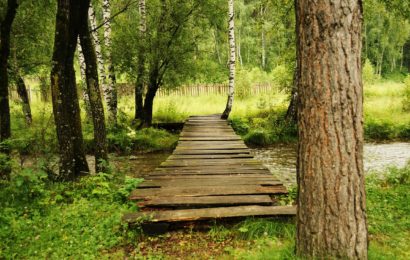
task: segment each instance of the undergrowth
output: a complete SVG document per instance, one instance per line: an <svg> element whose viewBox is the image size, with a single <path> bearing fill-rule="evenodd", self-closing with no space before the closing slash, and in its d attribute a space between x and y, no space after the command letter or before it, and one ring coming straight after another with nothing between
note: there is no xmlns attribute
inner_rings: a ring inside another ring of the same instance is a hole
<svg viewBox="0 0 410 260"><path fill-rule="evenodd" d="M0 221L0 258L9 259L87 259L96 258L112 248L127 245L138 233L128 230L121 220L122 214L128 211L137 210L134 205L128 202L127 198L131 190L135 188L141 180L127 177L121 174L107 174L103 173L83 178L77 182L56 183L49 180L45 172L28 169L12 173L10 181L0 181L0 204L1 208Z"/></svg>

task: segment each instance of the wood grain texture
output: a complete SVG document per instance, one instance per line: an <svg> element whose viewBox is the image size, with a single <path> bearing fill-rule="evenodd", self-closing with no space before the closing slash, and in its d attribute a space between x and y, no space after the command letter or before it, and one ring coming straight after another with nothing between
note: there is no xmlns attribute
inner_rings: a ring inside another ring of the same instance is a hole
<svg viewBox="0 0 410 260"><path fill-rule="evenodd" d="M177 147L171 156L146 177L145 181L131 194L130 199L139 201L138 205L151 212L127 214L123 219L129 222L133 222L140 218L146 219L149 215L153 214L152 222L164 221L169 222L195 220L212 218L250 216L285 215L295 215L294 208L275 207L274 195L287 193L287 190L279 180L275 179L269 171L261 162L254 159L250 151L225 120L221 120L219 115L190 117L184 126Z"/></svg>

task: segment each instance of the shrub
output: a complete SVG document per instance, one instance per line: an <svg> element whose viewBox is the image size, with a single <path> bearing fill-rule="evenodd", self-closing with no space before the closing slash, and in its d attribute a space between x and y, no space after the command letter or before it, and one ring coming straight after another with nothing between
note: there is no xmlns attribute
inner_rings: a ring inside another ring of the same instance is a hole
<svg viewBox="0 0 410 260"><path fill-rule="evenodd" d="M362 79L364 84L366 85L370 85L375 83L378 78L378 77L375 73L374 67L370 61L367 58L363 66L362 75Z"/></svg>
<svg viewBox="0 0 410 260"><path fill-rule="evenodd" d="M372 121L369 121L365 122L364 129L365 138L367 139L382 140L387 140L391 137L392 133L392 127L390 123L386 122L381 122L370 120Z"/></svg>
<svg viewBox="0 0 410 260"><path fill-rule="evenodd" d="M250 96L252 92L252 83L253 83L247 70L239 70L237 73L236 77L235 92L235 97L242 99L246 98Z"/></svg>
<svg viewBox="0 0 410 260"><path fill-rule="evenodd" d="M283 90L290 92L290 90L292 86L293 79L293 75L292 70L283 65L280 65L278 66L272 70L273 81Z"/></svg>
<svg viewBox="0 0 410 260"><path fill-rule="evenodd" d="M244 137L244 139L245 143L249 145L262 146L269 144L269 135L262 129L256 129L251 131Z"/></svg>

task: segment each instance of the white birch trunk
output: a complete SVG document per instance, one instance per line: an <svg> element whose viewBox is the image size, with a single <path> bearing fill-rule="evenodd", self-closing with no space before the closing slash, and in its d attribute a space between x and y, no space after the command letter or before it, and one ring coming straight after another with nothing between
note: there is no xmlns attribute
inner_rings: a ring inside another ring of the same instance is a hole
<svg viewBox="0 0 410 260"><path fill-rule="evenodd" d="M78 57L80 69L81 79L81 86L82 94L86 112L87 114L87 118L90 118L90 102L89 97L86 86L86 66L84 57L80 43L80 39L78 37L77 45Z"/></svg>
<svg viewBox="0 0 410 260"><path fill-rule="evenodd" d="M107 106L109 121L110 122L115 124L117 120L117 95L115 73L112 59L111 28L111 24L110 19L111 15L110 0L103 0L103 11L104 33L104 41L106 53L106 62L108 74L108 78L106 84L106 89L105 94L106 98Z"/></svg>
<svg viewBox="0 0 410 260"><path fill-rule="evenodd" d="M139 11L140 17L139 32L140 40L139 38L138 55L138 66L137 79L135 89L135 119L142 119L143 115L143 96L144 88L145 66L145 59L146 51L145 53L146 45L146 33L147 29L146 20L146 9L145 0L139 0Z"/></svg>
<svg viewBox="0 0 410 260"><path fill-rule="evenodd" d="M95 30L97 26L97 21L95 12L94 7L93 7L90 2L90 5L88 13L90 24L91 33L93 40L95 48L97 59L97 64L99 75L100 84L102 88L104 97L105 100L106 98L106 84L105 86L107 76L106 75L104 67L104 60L101 47L101 42L98 36L98 32Z"/></svg>
<svg viewBox="0 0 410 260"><path fill-rule="evenodd" d="M232 109L233 102L234 96L235 71L236 54L235 47L234 21L234 0L228 0L229 10L229 47L230 51L229 70L229 88L227 104L225 110L222 115L221 118L223 119L227 119Z"/></svg>

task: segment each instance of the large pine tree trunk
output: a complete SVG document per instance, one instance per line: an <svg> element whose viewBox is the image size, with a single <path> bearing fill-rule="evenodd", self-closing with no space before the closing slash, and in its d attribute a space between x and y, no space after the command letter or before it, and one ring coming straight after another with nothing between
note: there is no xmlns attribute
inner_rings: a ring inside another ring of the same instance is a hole
<svg viewBox="0 0 410 260"><path fill-rule="evenodd" d="M52 95L53 111L59 145L60 157L60 170L59 179L64 180L71 180L89 171L84 152L80 113L75 79L74 64L74 56L79 30L79 19L81 0L58 0L58 6L56 18L56 26L54 48L52 60L53 64L51 75L51 89Z"/></svg>
<svg viewBox="0 0 410 260"><path fill-rule="evenodd" d="M298 81L299 101L298 115L299 141L297 171L298 175L297 230L296 249L299 256L306 258L335 259L367 259L367 248L368 242L366 220L364 175L363 168L363 96L361 76L361 39L362 11L361 0L340 1L324 1L314 2L307 0L298 0L296 4L298 49Z"/></svg>
<svg viewBox="0 0 410 260"><path fill-rule="evenodd" d="M229 47L230 51L229 70L229 90L227 104L225 109L221 117L223 119L227 119L232 109L233 102L234 98L234 94L235 74L235 64L236 58L235 45L234 22L234 0L228 0L229 8Z"/></svg>
<svg viewBox="0 0 410 260"><path fill-rule="evenodd" d="M145 51L146 41L145 42L146 34L146 11L145 0L139 0L140 25L139 31L139 35L138 58L138 66L137 79L135 89L135 119L142 119L143 113L143 98L144 86L145 64L145 55L146 55Z"/></svg>
<svg viewBox="0 0 410 260"><path fill-rule="evenodd" d="M10 51L10 37L12 24L15 17L18 6L17 0L8 0L7 5L7 11L4 18L1 22L0 29L0 153L4 153L7 157L9 153L9 148L3 142L10 138L11 134L10 117L9 96L8 87L9 83L8 74L8 63ZM9 174L10 170L2 167L0 169L0 178L7 178Z"/></svg>
<svg viewBox="0 0 410 260"><path fill-rule="evenodd" d="M108 160L107 149L106 131L104 111L99 85L97 65L97 59L91 34L88 26L89 22L87 12L83 10L88 6L83 4L83 8L81 10L80 40L86 68L85 74L86 74L87 89L94 128L95 154L95 160L96 172L103 172L106 170L104 166Z"/></svg>
<svg viewBox="0 0 410 260"><path fill-rule="evenodd" d="M117 120L117 97L116 80L114 67L112 57L111 29L111 11L110 0L103 0L103 10L104 32L104 40L106 52L106 61L108 69L108 78L106 82L106 95L105 93L106 98L107 106L109 121L115 124Z"/></svg>

